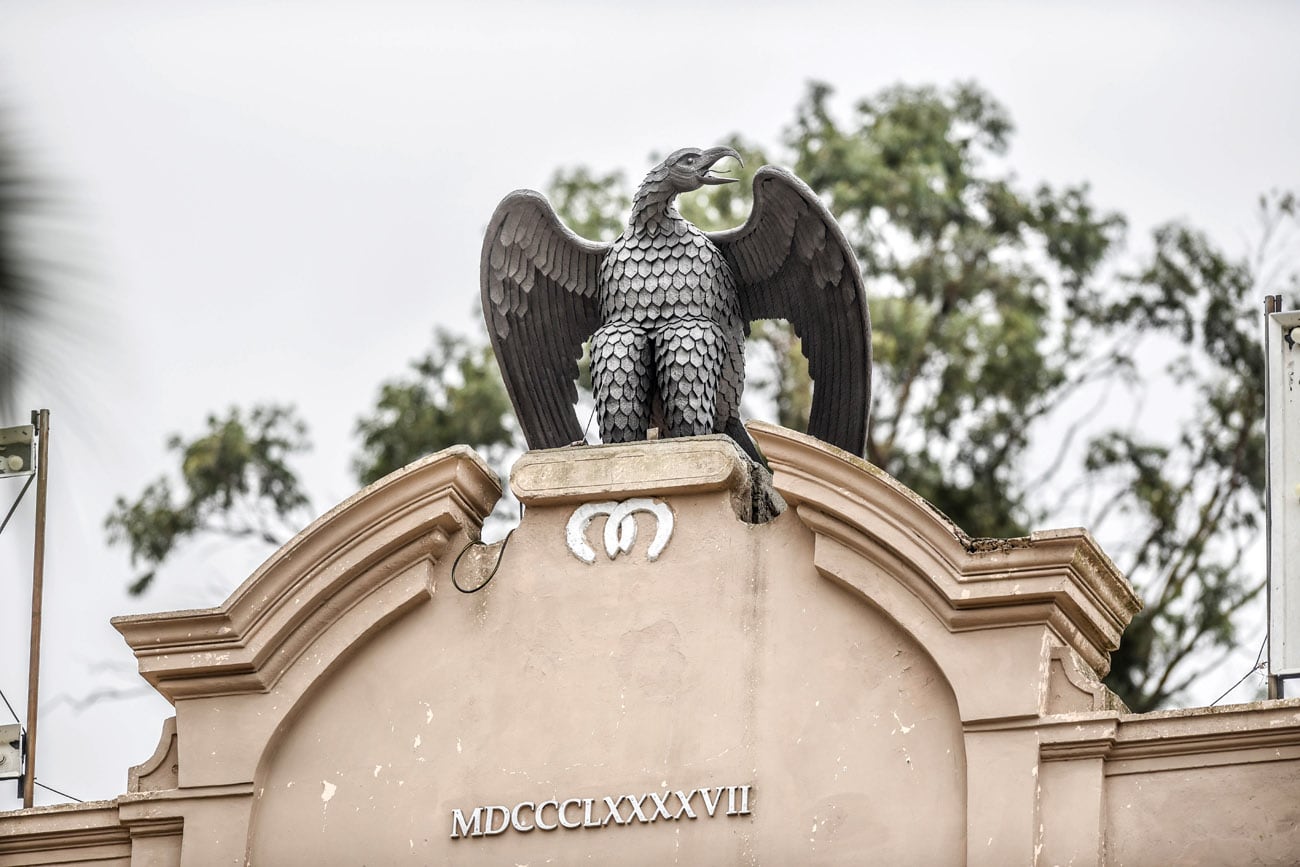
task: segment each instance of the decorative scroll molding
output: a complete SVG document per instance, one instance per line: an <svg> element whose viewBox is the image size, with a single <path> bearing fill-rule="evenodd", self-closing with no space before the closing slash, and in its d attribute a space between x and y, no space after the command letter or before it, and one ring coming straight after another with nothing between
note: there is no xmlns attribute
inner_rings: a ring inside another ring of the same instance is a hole
<svg viewBox="0 0 1300 867"><path fill-rule="evenodd" d="M144 762L128 769L127 793L133 793L171 789L178 785L178 760L176 717L172 716L164 720L159 742L153 755Z"/></svg>
<svg viewBox="0 0 1300 867"><path fill-rule="evenodd" d="M140 672L167 700L208 695L266 691L314 639L366 597L445 554L453 537L474 537L502 493L496 474L468 447L456 446L416 462L376 482L319 518L273 555L218 608L121 617L112 620L137 655ZM406 581L405 599L393 603L399 607L417 602L424 590L423 581Z"/></svg>
<svg viewBox="0 0 1300 867"><path fill-rule="evenodd" d="M599 515L607 515L603 538L606 553L612 561L619 553L628 554L637 540L638 527L636 513L643 512L653 515L656 520L655 534L647 550L647 560L654 561L663 552L674 530L674 516L667 504L648 498L632 498L627 500L583 504L576 509L566 525L566 540L570 551L580 560L589 564L594 563L597 555L586 539L586 531L592 520Z"/></svg>
<svg viewBox="0 0 1300 867"><path fill-rule="evenodd" d="M1025 538L1002 540L972 539L926 501L868 462L807 436L772 425L751 422L749 428L774 470L774 485L818 538L829 540L869 560L892 563L889 572L953 632L1036 624L1046 625L1062 643L1072 648L1100 677L1109 670L1109 653L1118 646L1120 634L1142 604L1129 584L1085 529L1039 531Z"/></svg>

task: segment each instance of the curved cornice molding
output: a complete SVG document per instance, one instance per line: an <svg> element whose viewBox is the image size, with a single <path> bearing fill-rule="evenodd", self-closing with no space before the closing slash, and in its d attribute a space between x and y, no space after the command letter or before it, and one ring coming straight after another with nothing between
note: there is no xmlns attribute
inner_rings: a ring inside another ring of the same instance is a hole
<svg viewBox="0 0 1300 867"><path fill-rule="evenodd" d="M772 466L776 488L819 539L828 538L867 559L887 558L899 567L889 571L952 632L1040 623L1049 627L1063 643L1073 648L1101 676L1109 670L1109 653L1117 647L1121 633L1142 605L1131 586L1087 531L1080 529L1052 530L1010 540L972 539L930 504L872 464L811 437L758 421L748 427Z"/></svg>
<svg viewBox="0 0 1300 867"><path fill-rule="evenodd" d="M418 461L379 480L320 517L269 558L220 606L208 609L117 617L111 620L138 657L140 674L173 704L178 698L267 691L312 640L361 600L416 563L438 558L457 534L475 535L501 495L501 485L494 471L470 448L458 445Z"/></svg>

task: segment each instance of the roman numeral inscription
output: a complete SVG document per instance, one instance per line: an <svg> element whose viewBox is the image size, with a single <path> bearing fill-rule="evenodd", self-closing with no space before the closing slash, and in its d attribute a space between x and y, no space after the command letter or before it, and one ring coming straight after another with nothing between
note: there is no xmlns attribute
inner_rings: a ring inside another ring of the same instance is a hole
<svg viewBox="0 0 1300 867"><path fill-rule="evenodd" d="M511 830L519 832L591 829L600 829L611 825L647 824L723 816L752 816L750 806L753 784L699 788L688 790L668 790L637 795L628 794L598 798L549 799L541 802L523 801L511 807L500 805L477 806L467 814L458 808L452 811L451 838L496 836Z"/></svg>

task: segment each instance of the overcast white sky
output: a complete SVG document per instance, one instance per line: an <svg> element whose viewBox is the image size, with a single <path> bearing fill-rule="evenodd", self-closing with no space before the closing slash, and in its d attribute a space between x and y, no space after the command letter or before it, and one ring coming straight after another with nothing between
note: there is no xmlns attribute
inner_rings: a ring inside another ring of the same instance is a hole
<svg viewBox="0 0 1300 867"><path fill-rule="evenodd" d="M293 401L312 426L315 451L303 465L318 512L351 494L352 426L379 386L426 346L433 324L472 328L481 232L495 203L512 188L543 186L557 165L582 163L639 177L651 152L716 142L731 132L774 146L809 78L831 82L846 101L896 82L945 84L975 78L1009 107L1017 126L1009 161L1024 184L1092 182L1096 201L1131 218L1133 245L1157 222L1180 217L1209 230L1228 250L1246 251L1257 194L1273 187L1299 188L1300 5L1285 3L801 3L714 2L707 4L296 2L0 2L0 101L32 164L60 199L64 237L50 252L77 266L79 335L70 350L38 363L17 404L52 408L54 423L39 778L82 798L112 797L125 789L126 768L149 757L169 707L157 697L102 701L77 711L71 702L103 689L134 689L132 656L107 619L113 614L213 605L246 576L257 556L200 550L166 572L145 600L125 596L131 572L122 552L105 548L101 524L117 493L133 494L167 465L161 445L170 431L196 431L207 411L268 400ZM0 539L0 686L21 714L26 666L30 509ZM12 784L0 782L0 810L17 806ZM5 508L18 486L0 489Z"/></svg>

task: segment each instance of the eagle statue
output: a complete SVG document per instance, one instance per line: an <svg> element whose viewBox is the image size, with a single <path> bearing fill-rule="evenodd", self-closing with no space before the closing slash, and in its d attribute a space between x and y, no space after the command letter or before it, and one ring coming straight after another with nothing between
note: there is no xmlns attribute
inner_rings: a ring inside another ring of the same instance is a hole
<svg viewBox="0 0 1300 867"><path fill-rule="evenodd" d="M723 158L741 159L731 147L678 149L651 170L635 194L627 229L610 244L587 241L564 226L544 196L528 189L511 193L498 205L487 230L481 258L482 309L504 381L529 448L555 448L585 439L575 410L578 363L584 341L591 340L591 375L601 438L606 444L645 440L652 426L664 437L726 433L757 462L766 464L738 415L744 380L744 342L751 320L787 319L800 337L815 386L808 429L813 436L857 455L864 451L871 383L871 343L868 307L856 258L840 229L817 195L791 172L764 165L754 176L752 214L741 227L707 234L680 216L673 204L679 194L736 180L713 172Z"/></svg>

